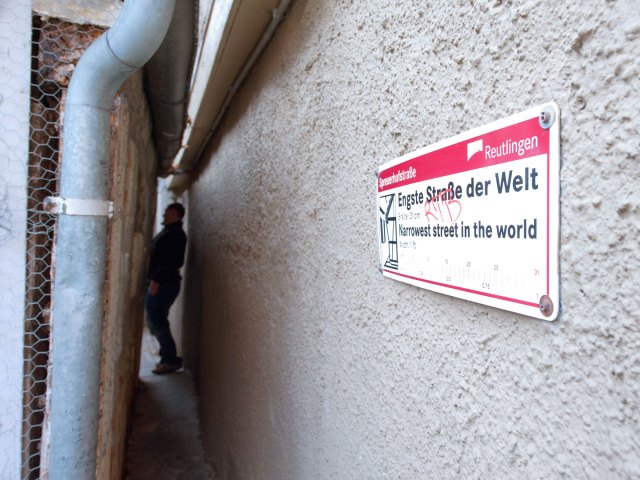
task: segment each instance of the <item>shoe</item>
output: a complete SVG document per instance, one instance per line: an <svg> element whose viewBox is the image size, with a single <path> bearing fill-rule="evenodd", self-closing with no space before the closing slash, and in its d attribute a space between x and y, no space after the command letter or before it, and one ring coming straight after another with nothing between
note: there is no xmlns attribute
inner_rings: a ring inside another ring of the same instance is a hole
<svg viewBox="0 0 640 480"><path fill-rule="evenodd" d="M182 363L174 364L170 364L161 362L157 364L155 368L152 372L159 375L164 374L172 373L177 371L182 368Z"/></svg>

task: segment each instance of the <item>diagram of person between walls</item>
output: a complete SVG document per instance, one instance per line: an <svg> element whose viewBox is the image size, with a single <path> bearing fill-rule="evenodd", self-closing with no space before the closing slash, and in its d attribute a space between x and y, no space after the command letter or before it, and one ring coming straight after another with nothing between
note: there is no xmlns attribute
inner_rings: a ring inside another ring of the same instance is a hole
<svg viewBox="0 0 640 480"><path fill-rule="evenodd" d="M380 256L380 261L384 268L388 268L398 270L398 235L397 210L394 193L385 196L379 197L379 212L378 210L380 228L379 235L380 240L379 244Z"/></svg>

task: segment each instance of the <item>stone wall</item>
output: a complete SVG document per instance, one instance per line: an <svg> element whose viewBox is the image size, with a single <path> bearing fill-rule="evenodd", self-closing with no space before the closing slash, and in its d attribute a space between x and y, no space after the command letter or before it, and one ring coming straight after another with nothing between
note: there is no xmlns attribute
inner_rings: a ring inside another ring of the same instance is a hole
<svg viewBox="0 0 640 480"><path fill-rule="evenodd" d="M570 2L531 1L321 1L297 0L232 105L222 129L209 145L202 173L190 192L190 256L185 303L201 328L199 383L205 444L222 479L636 478L640 476L640 309L638 302L640 201L639 133L640 17L636 0ZM553 99L561 108L561 312L558 321L549 323L437 294L383 278L378 272L374 169L386 161L451 136Z"/></svg>
<svg viewBox="0 0 640 480"><path fill-rule="evenodd" d="M108 268L105 298L105 318L103 332L97 478L118 480L122 478L129 411L133 394L137 384L143 323L143 307L146 284L147 257L155 213L156 191L156 158L151 135L151 122L147 103L142 88L142 72L138 71L121 88L112 111L110 182L110 196L115 204L115 215L109 223Z"/></svg>

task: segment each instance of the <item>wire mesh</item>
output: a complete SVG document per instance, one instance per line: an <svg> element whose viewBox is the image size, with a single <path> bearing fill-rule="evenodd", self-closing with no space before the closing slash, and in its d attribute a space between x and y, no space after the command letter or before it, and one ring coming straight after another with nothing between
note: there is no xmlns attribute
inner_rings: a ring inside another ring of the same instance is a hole
<svg viewBox="0 0 640 480"><path fill-rule="evenodd" d="M58 178L62 137L61 130L64 100L71 75L79 58L84 51L103 31L99 27L73 24L56 19L37 16L33 18L32 43L30 131L28 178L27 232L27 263L24 348L23 417L22 477L26 480L41 478L41 463L46 445L46 407L50 337L50 317L54 231L56 218L42 210L42 203L45 197L58 194Z"/></svg>

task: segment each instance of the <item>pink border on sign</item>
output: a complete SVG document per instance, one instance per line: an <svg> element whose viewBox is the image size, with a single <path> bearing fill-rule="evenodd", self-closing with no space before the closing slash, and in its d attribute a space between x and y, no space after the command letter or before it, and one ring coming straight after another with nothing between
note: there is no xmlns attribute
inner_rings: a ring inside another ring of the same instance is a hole
<svg viewBox="0 0 640 480"><path fill-rule="evenodd" d="M547 150L547 223L546 221L547 229L547 261L546 284L546 295L549 296L550 286L550 147L550 139Z"/></svg>
<svg viewBox="0 0 640 480"><path fill-rule="evenodd" d="M474 157L467 159L464 149L468 143L481 139L496 144L516 130L521 137L535 134L540 136L540 145L534 150L527 152L529 157L546 154L547 158L547 190L546 227L547 231L546 260L546 295L549 295L550 285L550 182L551 152L550 131L541 127L537 116L530 119L480 135L422 154L381 171L380 177L412 168L416 170L415 177L383 186L378 185L378 192L454 174L518 160L522 159L516 155L509 155L490 161L484 161L480 163L470 162ZM464 287L442 283L389 270L385 268L383 272L438 286L532 307L539 308L539 303L522 300L470 289ZM425 162L430 162L429 168L423 168Z"/></svg>
<svg viewBox="0 0 640 480"><path fill-rule="evenodd" d="M530 157L549 153L549 144L550 134L549 130L540 128L538 116L506 127L475 136L441 148L421 154L380 171L379 175L378 192L387 190L441 177L506 163L522 159L516 152L486 160L477 154L467 159L467 145L478 140L483 140L488 145L497 145L512 138L522 138L534 136L538 136L540 141L538 146L527 151L525 156ZM390 180L393 175L409 172L411 170L415 171L415 176L398 177L396 181L385 184L381 187L380 181Z"/></svg>

